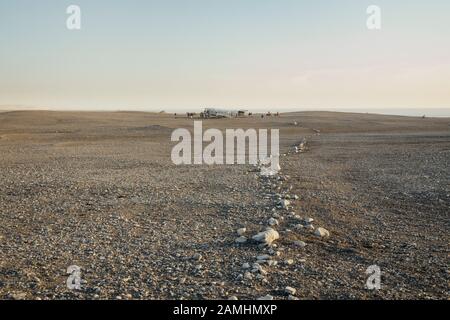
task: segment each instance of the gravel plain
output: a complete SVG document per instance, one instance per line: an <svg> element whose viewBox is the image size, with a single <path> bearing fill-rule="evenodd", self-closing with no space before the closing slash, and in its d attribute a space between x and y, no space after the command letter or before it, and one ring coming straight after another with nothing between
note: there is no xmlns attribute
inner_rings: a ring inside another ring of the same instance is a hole
<svg viewBox="0 0 450 320"><path fill-rule="evenodd" d="M176 166L169 160L173 144L169 137L175 128L192 128L192 119L176 118L172 115L130 112L65 112L26 111L0 113L0 299L372 299L449 299L450 163L450 119L427 119L376 115L315 112L284 114L279 117L212 120L204 120L204 128L279 128L281 135L281 174L273 178L261 177L255 167L250 165ZM379 266L382 273L380 290L368 290L366 269L372 265ZM67 268L74 265L81 267L81 290L67 289ZM280 237L267 247L251 238L268 227L274 228ZM330 235L317 236L317 228L324 228Z"/></svg>

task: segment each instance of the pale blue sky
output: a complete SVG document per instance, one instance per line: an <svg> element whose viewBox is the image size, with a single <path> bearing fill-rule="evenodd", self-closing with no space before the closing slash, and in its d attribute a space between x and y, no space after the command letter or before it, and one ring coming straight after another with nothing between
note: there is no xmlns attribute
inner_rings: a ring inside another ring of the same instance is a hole
<svg viewBox="0 0 450 320"><path fill-rule="evenodd" d="M429 108L450 107L450 0L411 1L317 0L312 1L290 0L133 0L71 0L0 0L0 105L22 105L73 108L119 109L138 108L176 110L207 106L246 107L250 109L333 108ZM382 8L382 31L369 31L366 27L366 7L372 3ZM66 30L66 8L71 4L80 5L82 12L82 31Z"/></svg>

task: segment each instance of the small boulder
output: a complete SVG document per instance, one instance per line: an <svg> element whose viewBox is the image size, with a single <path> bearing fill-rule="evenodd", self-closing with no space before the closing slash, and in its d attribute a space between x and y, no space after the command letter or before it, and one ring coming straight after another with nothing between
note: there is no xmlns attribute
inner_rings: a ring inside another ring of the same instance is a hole
<svg viewBox="0 0 450 320"><path fill-rule="evenodd" d="M314 234L319 237L329 237L330 235L329 231L327 229L320 227L315 230Z"/></svg>
<svg viewBox="0 0 450 320"><path fill-rule="evenodd" d="M275 240L279 239L279 233L275 230L271 228L266 229L268 230L263 231L252 237L252 239L256 241L270 246Z"/></svg>

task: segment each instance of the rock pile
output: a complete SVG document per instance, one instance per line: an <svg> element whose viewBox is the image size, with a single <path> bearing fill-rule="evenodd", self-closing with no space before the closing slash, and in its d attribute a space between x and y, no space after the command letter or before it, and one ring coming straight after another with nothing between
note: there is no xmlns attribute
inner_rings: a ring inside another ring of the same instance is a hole
<svg viewBox="0 0 450 320"><path fill-rule="evenodd" d="M312 224L315 220L309 217L303 218L294 212L296 201L299 200L299 196L291 193L292 186L288 187L290 176L282 174L280 170L273 170L258 164L256 172L260 172L255 176L259 179L264 191L265 199L273 199L274 203L272 208L267 207L268 215L268 219L260 224L269 226L266 229L257 233L249 239L246 236L247 232L247 228L243 227L237 230L238 238L234 239L237 244L247 243L250 245L256 242L259 246L260 250L265 250L265 253L256 254L256 262L242 262L241 269L243 273L239 274L238 279L250 285L255 281L266 284L270 283L267 277L272 268L275 268L279 265L277 260L285 249L276 241L280 240L280 234L275 228L279 228L286 221L291 220L295 220L294 230L301 231L308 231L313 232L321 237L329 237L329 232L323 228L315 228ZM288 300L297 300L296 294L297 290L292 287L288 286L283 289ZM294 146L292 152L288 152L288 154L305 152L307 142L304 138L299 144ZM291 243L297 248L303 249L307 246L306 242L299 240L293 240ZM282 260L284 266L290 266L295 264L293 259L287 257ZM262 296L257 300L271 300L275 298L271 295ZM290 229L285 229L281 234L288 234L293 232ZM305 259L300 259L298 263L304 263Z"/></svg>

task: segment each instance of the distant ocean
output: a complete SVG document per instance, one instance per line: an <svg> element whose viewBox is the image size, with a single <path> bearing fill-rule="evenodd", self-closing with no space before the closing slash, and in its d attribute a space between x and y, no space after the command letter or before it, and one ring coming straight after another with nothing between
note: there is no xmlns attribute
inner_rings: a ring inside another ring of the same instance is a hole
<svg viewBox="0 0 450 320"><path fill-rule="evenodd" d="M340 112L363 113L367 113L389 115L409 116L416 117L421 117L425 115L427 117L450 117L450 108L431 108L427 109L423 108L399 108L395 109L381 108L370 108L366 109L362 108L339 108L333 109L317 108L305 109L299 108L297 109L282 110L285 112L302 111L321 111Z"/></svg>

